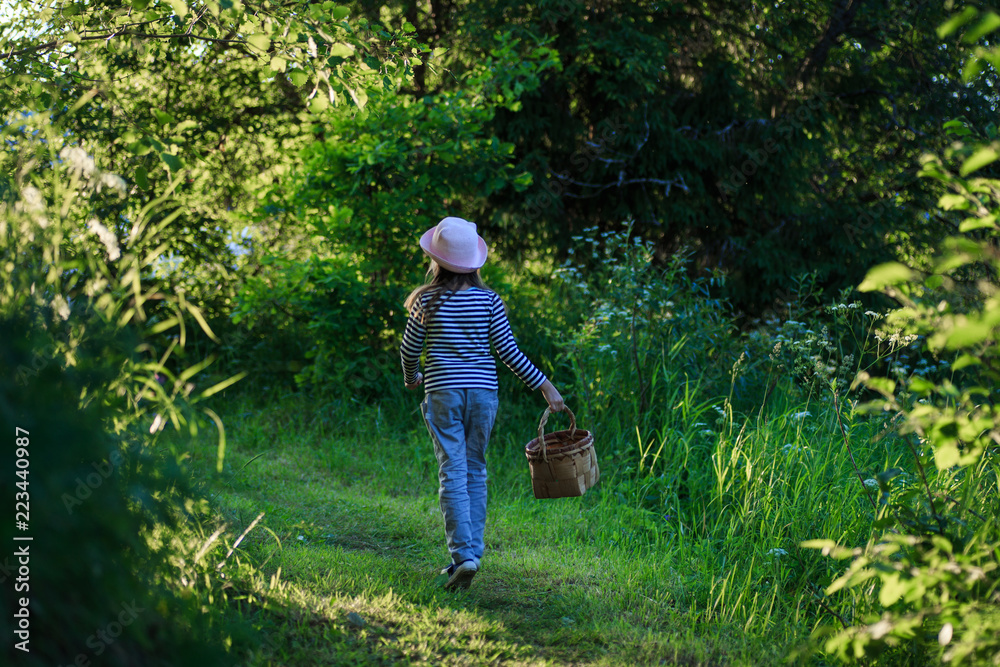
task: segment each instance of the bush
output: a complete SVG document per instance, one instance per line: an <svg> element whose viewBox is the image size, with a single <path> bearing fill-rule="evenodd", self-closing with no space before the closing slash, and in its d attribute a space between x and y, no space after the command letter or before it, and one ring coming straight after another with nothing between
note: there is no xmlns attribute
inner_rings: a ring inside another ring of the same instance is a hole
<svg viewBox="0 0 1000 667"><path fill-rule="evenodd" d="M860 289L883 292L900 305L886 317L886 326L896 329L896 336L919 338L924 355L947 362L951 371L943 377L936 371L877 378L863 371L856 380L879 398L858 407L863 413L892 414L899 436L912 453L907 469L891 468L879 476L878 532L861 548L842 547L830 539L806 543L836 558L851 560L847 571L826 589L839 613L840 626L825 625L814 634L813 645L846 660L881 656L916 662L1000 661L1000 508L995 495L1000 472L1000 410L996 410L1000 333L1000 263L997 252L1000 181L971 175L998 157L996 128L986 131L987 146L971 139L975 133L958 121L945 124L956 140L944 157L925 156L921 175L943 182L953 192L940 198L940 217L953 219L959 234L946 240L921 271L894 262L872 268ZM978 11L969 8L941 30L946 33L973 19ZM995 15L988 15L972 33L981 36L997 29ZM967 74L974 76L988 52L980 51ZM960 161L957 174L945 166Z"/></svg>
<svg viewBox="0 0 1000 667"><path fill-rule="evenodd" d="M40 334L30 316L0 318L0 337L5 341L0 362L0 429L9 437L10 452L3 480L4 497L24 499L28 529L16 530L13 521L4 521L0 536L6 543L31 552L27 560L8 557L3 563L2 603L6 613L0 630L9 664L77 664L80 655L94 664L123 665L168 664L223 664L226 653L208 642L211 638L197 600L181 600L161 581L162 573L172 570L170 549L153 547L146 537L155 529L173 531L184 518L183 507L188 497L187 486L176 462L147 448L142 433L133 428L114 435L105 428L119 406L99 389L115 380L116 367L105 363L120 356L131 341L111 329L97 330L76 352L76 365L66 368L39 356L50 344L50 337ZM13 465L15 442L24 445L25 467ZM39 367L36 375L26 382L17 381L19 369ZM19 600L29 600L27 625L15 617L22 604ZM30 656L16 648L24 640ZM80 395L92 397L81 406ZM20 627L31 635L15 635ZM27 535L32 541L13 541Z"/></svg>
<svg viewBox="0 0 1000 667"><path fill-rule="evenodd" d="M223 664L232 659L222 648L218 614L204 612L211 596L191 585L179 586L177 572L189 577L190 539L184 542L201 508L179 468L178 458L155 446L159 433L168 425L194 433L207 417L218 418L201 402L239 379L233 377L196 392L211 358L189 366L180 361L191 317L212 337L199 309L179 294L171 294L156 281L156 260L169 248L157 236L179 205L168 196L142 206L129 199L122 177L102 170L99 156L90 155L40 113L11 119L0 131L9 150L1 156L0 261L9 276L0 291L0 426L9 439L11 462L2 478L4 495L24 504L23 524L5 523L0 534L10 544L29 547L29 562L4 561L2 577L25 579L0 592L7 614L0 625L8 660L24 664ZM14 646L30 630L29 656ZM13 615L24 607L29 611L25 621ZM33 540L15 543L14 537L27 535Z"/></svg>

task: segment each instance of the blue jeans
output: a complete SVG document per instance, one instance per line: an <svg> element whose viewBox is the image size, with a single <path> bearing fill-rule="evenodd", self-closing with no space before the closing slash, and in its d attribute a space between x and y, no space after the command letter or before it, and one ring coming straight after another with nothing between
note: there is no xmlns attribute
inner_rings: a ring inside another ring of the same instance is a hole
<svg viewBox="0 0 1000 667"><path fill-rule="evenodd" d="M434 444L435 454L439 464L439 495L440 507L444 520L447 544L453 564L458 564L471 559L478 565L483 555L487 497L486 452L498 408L497 391L482 389L457 389L428 392L421 405L424 419Z"/></svg>

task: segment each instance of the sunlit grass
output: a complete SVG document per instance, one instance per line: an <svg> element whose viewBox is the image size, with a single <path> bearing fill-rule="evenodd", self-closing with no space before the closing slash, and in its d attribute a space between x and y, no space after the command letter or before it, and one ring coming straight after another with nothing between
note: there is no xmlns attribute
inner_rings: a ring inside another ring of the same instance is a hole
<svg viewBox="0 0 1000 667"><path fill-rule="evenodd" d="M239 527L264 511L263 530L254 530L242 545L264 574L282 581L266 610L247 611L270 629L249 664L711 664L776 664L807 636L824 612L818 601L831 564L797 545L805 539L833 535L847 541L862 538L873 517L833 427L831 410L815 400L806 411L782 394L765 413L733 414L724 401L687 394L682 385L670 387L679 409L652 414L638 424L612 420L585 425L595 430L604 480L582 499L533 500L523 448L537 424L536 404L514 401L503 406L490 449L490 506L484 567L467 594L444 593L438 571L448 561L437 503L436 466L427 434L416 410L418 395L392 406L318 401L295 395L257 404L240 399L225 407L228 445L223 475L213 475L215 448L210 433L191 445L193 470L203 481L217 513ZM859 425L857 452L871 472L884 466Z"/></svg>

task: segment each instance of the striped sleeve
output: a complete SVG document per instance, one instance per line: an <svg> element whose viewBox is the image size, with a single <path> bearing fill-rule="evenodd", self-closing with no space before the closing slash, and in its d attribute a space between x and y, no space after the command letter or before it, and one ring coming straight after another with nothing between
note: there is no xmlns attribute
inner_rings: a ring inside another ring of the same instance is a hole
<svg viewBox="0 0 1000 667"><path fill-rule="evenodd" d="M502 300L498 295L494 294L491 303L492 309L490 327L490 340L498 355L507 367L523 382L532 390L537 389L546 381L546 377L519 349L510 326Z"/></svg>
<svg viewBox="0 0 1000 667"><path fill-rule="evenodd" d="M426 330L422 320L421 305L418 301L411 309L404 332L400 352L404 379L404 383L409 384L415 382L417 373L419 369L419 362L426 335Z"/></svg>

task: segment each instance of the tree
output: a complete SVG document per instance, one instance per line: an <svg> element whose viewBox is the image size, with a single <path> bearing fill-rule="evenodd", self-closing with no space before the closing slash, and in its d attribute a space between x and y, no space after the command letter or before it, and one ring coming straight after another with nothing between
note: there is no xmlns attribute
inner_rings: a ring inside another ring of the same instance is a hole
<svg viewBox="0 0 1000 667"><path fill-rule="evenodd" d="M518 108L498 112L491 127L500 140L514 143L519 167L532 174L532 186L524 192L497 191L475 215L503 234L493 234L510 255L530 249L541 235L565 254L572 236L594 227L601 233L634 218L634 233L657 244L661 255L689 245L702 265L726 270L731 297L746 310L759 313L796 275L817 270L822 287L855 285L869 265L900 252L924 252L945 231L918 216L932 204L938 187L916 178L912 166L921 151L944 146L938 119L964 117L978 121L989 117L992 103L984 83L965 85L946 75L960 65L962 53L939 45L934 29L947 18L947 9L934 3L906 2L890 6L850 0L775 5L704 0L696 3L546 0L530 3L493 0L478 2L391 5L394 16L408 16L418 34L450 48L438 60L451 76L429 77L417 93L460 86L461 72L482 59L492 36L502 29L519 38L524 48L549 38L564 67L547 73L538 89L524 95Z"/></svg>
<svg viewBox="0 0 1000 667"><path fill-rule="evenodd" d="M336 103L362 109L368 97L404 78L415 47L406 35L392 35L364 21L348 22L349 9L330 2L314 3L306 0L284 3L201 0L76 2L55 0L37 9L34 3L15 3L2 29L0 65L8 85L0 93L3 108L19 113L45 114L75 143L128 182L130 209L103 211L120 241L127 239L127 224L138 210L169 191L177 207L162 212L162 217L174 215L157 240L187 268L186 287L194 291L200 281L225 286L236 263L230 243L257 205L257 191L276 182L298 163L298 150L315 135L324 136L317 114Z"/></svg>

